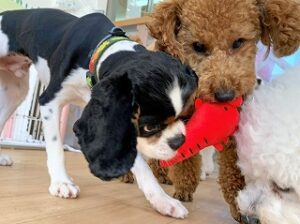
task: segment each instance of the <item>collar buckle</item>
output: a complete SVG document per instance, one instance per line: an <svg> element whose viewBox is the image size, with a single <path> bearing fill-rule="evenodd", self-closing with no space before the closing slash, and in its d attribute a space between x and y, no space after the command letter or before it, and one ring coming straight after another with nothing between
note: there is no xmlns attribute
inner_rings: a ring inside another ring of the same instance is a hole
<svg viewBox="0 0 300 224"><path fill-rule="evenodd" d="M108 33L112 36L124 36L125 37L126 36L126 32L125 32L119 27L113 27L111 31Z"/></svg>

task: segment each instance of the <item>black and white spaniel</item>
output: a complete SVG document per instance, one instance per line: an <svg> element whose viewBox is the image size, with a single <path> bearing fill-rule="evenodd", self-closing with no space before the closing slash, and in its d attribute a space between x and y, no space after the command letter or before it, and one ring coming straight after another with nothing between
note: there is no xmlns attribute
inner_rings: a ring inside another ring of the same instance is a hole
<svg viewBox="0 0 300 224"><path fill-rule="evenodd" d="M2 64L1 76L20 79L24 77L22 95L12 98L11 94L22 90L17 88L13 88L14 82L5 82L5 79L0 79L0 130L13 111L24 98L28 84L28 66L31 60L37 71L41 81L48 85L39 100L46 144L48 169L51 179L49 190L52 195L64 198L76 198L79 193L79 189L68 175L65 168L62 142L59 132L60 109L66 104L70 103L85 107L82 116L74 125L74 130L77 136L92 173L103 180L108 180L124 174L131 169L135 175L140 188L155 209L164 214L179 218L185 217L188 212L180 202L168 196L159 185L141 154L151 158L164 159L171 158L179 147L184 141L185 129L184 124L181 119L192 108L194 92L197 86L197 78L192 70L175 59L162 52L149 52L142 46L128 39L120 29L114 27L112 23L102 14L96 13L79 18L59 10L49 9L35 9L31 10L8 11L0 14L0 66ZM2 154L0 160L3 165L11 163L10 158ZM23 60L16 60L16 66L12 63L4 63L13 60L21 55ZM97 56L95 61L90 60ZM92 88L87 84L93 84Z"/></svg>

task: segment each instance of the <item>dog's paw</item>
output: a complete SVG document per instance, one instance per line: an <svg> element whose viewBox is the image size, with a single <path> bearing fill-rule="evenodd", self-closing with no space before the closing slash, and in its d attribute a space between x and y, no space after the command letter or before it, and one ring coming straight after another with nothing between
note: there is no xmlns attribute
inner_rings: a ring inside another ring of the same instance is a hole
<svg viewBox="0 0 300 224"><path fill-rule="evenodd" d="M175 199L174 199L167 195L162 195L160 196L153 196L150 200L151 205L153 206L155 210L164 215L167 215L176 218L181 218L181 219L185 218L188 214L188 210L183 206L181 202Z"/></svg>
<svg viewBox="0 0 300 224"><path fill-rule="evenodd" d="M13 164L13 160L7 155L3 154L0 154L0 166L11 166Z"/></svg>
<svg viewBox="0 0 300 224"><path fill-rule="evenodd" d="M79 196L80 190L78 186L72 183L54 182L56 183L51 183L50 188L49 186L49 191L51 195L56 196L62 198L76 198Z"/></svg>
<svg viewBox="0 0 300 224"><path fill-rule="evenodd" d="M175 191L175 193L173 195L174 198L184 202L189 202L193 201L193 194L192 192L184 191Z"/></svg>

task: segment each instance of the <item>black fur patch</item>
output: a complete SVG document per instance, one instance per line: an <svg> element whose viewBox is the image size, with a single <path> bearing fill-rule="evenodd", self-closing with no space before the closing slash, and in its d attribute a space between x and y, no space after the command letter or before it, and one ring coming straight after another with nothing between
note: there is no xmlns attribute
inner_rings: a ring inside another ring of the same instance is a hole
<svg viewBox="0 0 300 224"><path fill-rule="evenodd" d="M80 119L74 125L73 129L78 139L82 151L89 163L89 166L92 173L103 180L109 180L113 178L118 177L128 172L133 165L137 152L136 148L137 138L135 127L131 122L132 111L132 99L133 97L131 83L126 76L107 78L93 87L92 96L91 100L85 108Z"/></svg>
<svg viewBox="0 0 300 224"><path fill-rule="evenodd" d="M23 10L8 11L0 13L2 17L1 26L1 30L9 37L9 51L23 54L29 57L35 64L40 56L47 61L50 69L50 82L47 88L42 94L39 99L40 104L44 105L51 101L62 87L62 83L70 73L71 70L80 67L87 69L89 62L89 52L93 51L97 45L109 32L114 26L112 22L104 15L100 13L95 13L89 14L80 18L60 10L54 9L27 9Z"/></svg>

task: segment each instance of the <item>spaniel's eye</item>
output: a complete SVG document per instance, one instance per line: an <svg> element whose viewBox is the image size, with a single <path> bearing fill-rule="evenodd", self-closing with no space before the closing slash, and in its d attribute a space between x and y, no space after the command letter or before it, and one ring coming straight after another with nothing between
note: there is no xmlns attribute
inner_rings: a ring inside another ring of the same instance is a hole
<svg viewBox="0 0 300 224"><path fill-rule="evenodd" d="M149 133L149 132L153 133L151 132L156 132L160 130L161 130L161 125L159 124L149 124L144 126L144 131Z"/></svg>
<svg viewBox="0 0 300 224"><path fill-rule="evenodd" d="M242 47L246 41L244 38L240 38L236 40L235 40L232 45L233 50L234 49L238 49Z"/></svg>
<svg viewBox="0 0 300 224"><path fill-rule="evenodd" d="M207 47L203 44L199 42L194 42L193 45L193 49L197 52L203 54L207 54Z"/></svg>
<svg viewBox="0 0 300 224"><path fill-rule="evenodd" d="M181 116L179 117L175 120L180 120L185 123L187 123L190 119L191 116Z"/></svg>

